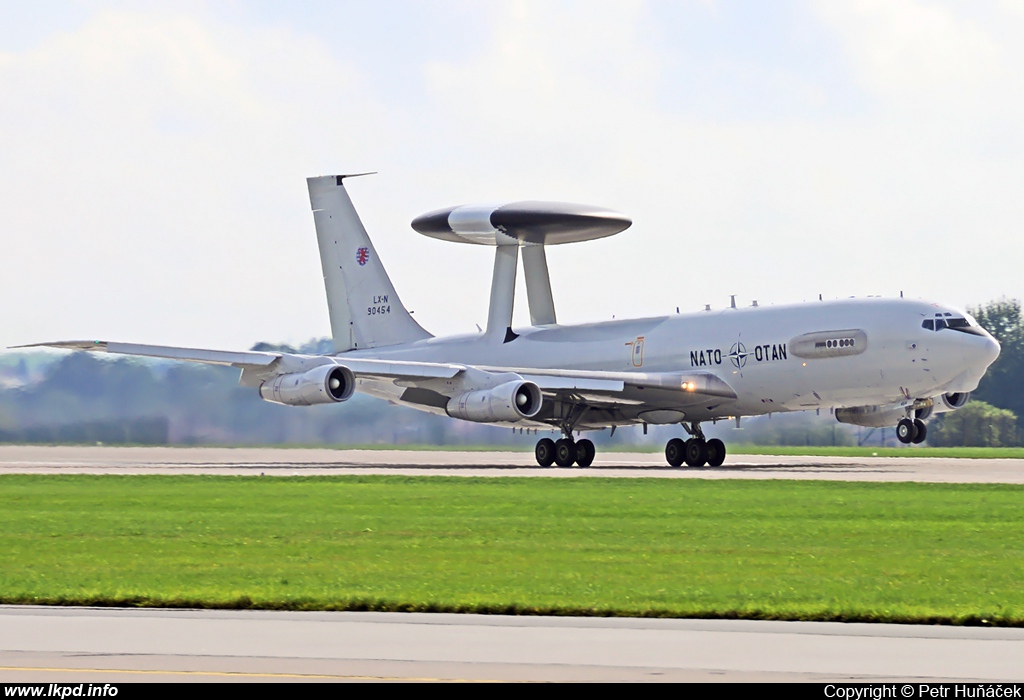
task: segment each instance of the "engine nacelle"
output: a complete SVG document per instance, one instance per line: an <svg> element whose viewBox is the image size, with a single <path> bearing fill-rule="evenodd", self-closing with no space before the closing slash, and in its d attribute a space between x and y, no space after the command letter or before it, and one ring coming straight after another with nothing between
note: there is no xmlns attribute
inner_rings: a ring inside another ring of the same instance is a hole
<svg viewBox="0 0 1024 700"><path fill-rule="evenodd" d="M970 392L949 392L941 395L932 399L932 405L923 409L919 409L916 413L917 418L924 420L935 414L949 412L963 407L968 401L970 397Z"/></svg>
<svg viewBox="0 0 1024 700"><path fill-rule="evenodd" d="M532 382L520 380L507 382L491 389L484 389L468 392L453 398L447 403L446 411L452 417L470 421L487 423L496 422L514 422L537 415L541 408L543 399L539 387Z"/></svg>
<svg viewBox="0 0 1024 700"><path fill-rule="evenodd" d="M906 408L898 405L870 405L847 408L835 409L835 416L838 422L867 427L891 427L896 425L900 419L906 417Z"/></svg>
<svg viewBox="0 0 1024 700"><path fill-rule="evenodd" d="M304 373L287 374L276 377L263 383L259 389L260 397L270 402L294 406L304 406L340 402L349 399L355 391L355 379L351 370L343 366L331 364L317 367Z"/></svg>
<svg viewBox="0 0 1024 700"><path fill-rule="evenodd" d="M970 392L957 392L953 393L947 393L942 395L935 400L935 412L946 412L962 408L969 400L970 396Z"/></svg>

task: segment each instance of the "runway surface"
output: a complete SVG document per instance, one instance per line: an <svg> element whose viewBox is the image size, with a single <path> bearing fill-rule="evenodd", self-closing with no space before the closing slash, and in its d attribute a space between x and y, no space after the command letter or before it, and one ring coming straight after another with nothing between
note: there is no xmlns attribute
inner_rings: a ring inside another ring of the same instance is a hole
<svg viewBox="0 0 1024 700"><path fill-rule="evenodd" d="M1024 459L965 459L918 457L897 458L877 457L822 457L733 455L721 468L668 468L661 453L599 453L594 465L588 468L539 468L530 452L498 452L268 448L44 446L22 446L0 445L0 473L185 474L262 475L271 476L369 474L506 477L511 476L654 478L753 479L818 479L851 481L1024 484Z"/></svg>
<svg viewBox="0 0 1024 700"><path fill-rule="evenodd" d="M4 606L0 608L0 682L116 682L161 681L432 680L505 681L610 680L633 681L1019 681L1024 680L1024 630L827 623L597 618L561 618L389 613L330 613L54 608Z"/></svg>

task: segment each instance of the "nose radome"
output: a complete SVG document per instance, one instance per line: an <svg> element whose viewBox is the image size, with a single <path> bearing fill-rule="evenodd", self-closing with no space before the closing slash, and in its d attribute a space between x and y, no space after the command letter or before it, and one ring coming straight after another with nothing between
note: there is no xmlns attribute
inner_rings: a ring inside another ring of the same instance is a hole
<svg viewBox="0 0 1024 700"><path fill-rule="evenodd" d="M988 336L986 339L985 348L986 364L989 365L995 361L999 356L1001 349L1000 345L994 337Z"/></svg>

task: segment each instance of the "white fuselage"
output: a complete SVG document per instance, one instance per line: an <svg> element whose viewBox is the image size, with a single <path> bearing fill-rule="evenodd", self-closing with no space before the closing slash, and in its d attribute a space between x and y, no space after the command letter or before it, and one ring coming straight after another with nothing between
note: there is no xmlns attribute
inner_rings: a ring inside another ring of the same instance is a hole
<svg viewBox="0 0 1024 700"><path fill-rule="evenodd" d="M636 410L605 415L592 426L637 422L642 411L654 408L680 408L690 421L787 411L907 403L949 392L971 392L1000 350L997 342L972 322L972 332L927 330L921 322L942 314L964 317L963 313L922 301L870 298L790 305L735 308L698 313L570 326L541 326L516 330L520 336L509 342L482 335L428 339L405 345L349 352L338 356L384 358L508 368L551 368L624 372L706 372L718 376L736 391L737 399L686 402L663 393L638 397ZM855 353L832 356L797 354L808 342L793 343L802 338L854 338L860 339ZM400 390L390 383L360 380L359 391L400 401Z"/></svg>

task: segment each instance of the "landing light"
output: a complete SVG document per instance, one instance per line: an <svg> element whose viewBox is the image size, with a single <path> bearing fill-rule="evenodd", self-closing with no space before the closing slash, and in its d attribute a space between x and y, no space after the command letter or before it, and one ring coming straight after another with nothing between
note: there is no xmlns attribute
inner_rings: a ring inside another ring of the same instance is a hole
<svg viewBox="0 0 1024 700"><path fill-rule="evenodd" d="M695 391L695 382L690 382L684 381L681 385L682 390L690 392Z"/></svg>

